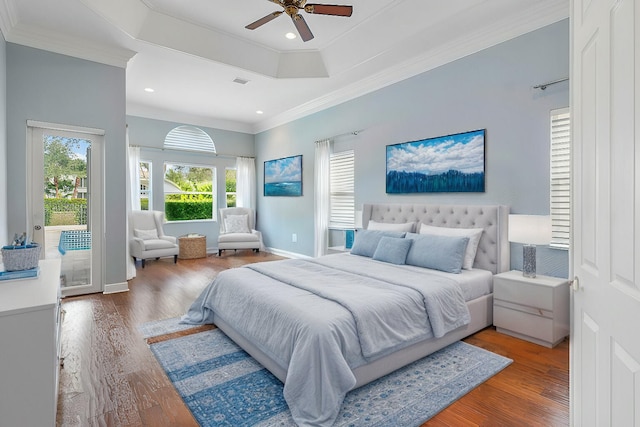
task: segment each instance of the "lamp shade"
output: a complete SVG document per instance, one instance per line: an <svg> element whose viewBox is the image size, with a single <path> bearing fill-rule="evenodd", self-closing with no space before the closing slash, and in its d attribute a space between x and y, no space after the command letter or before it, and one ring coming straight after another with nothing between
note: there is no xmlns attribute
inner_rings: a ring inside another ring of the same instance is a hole
<svg viewBox="0 0 640 427"><path fill-rule="evenodd" d="M548 245L551 241L552 232L550 216L530 215L509 215L509 220L508 231L509 241L526 244L537 245Z"/></svg>
<svg viewBox="0 0 640 427"><path fill-rule="evenodd" d="M363 211L359 210L356 210L354 214L354 224L356 229L361 228L362 228L363 224L362 218L363 214Z"/></svg>

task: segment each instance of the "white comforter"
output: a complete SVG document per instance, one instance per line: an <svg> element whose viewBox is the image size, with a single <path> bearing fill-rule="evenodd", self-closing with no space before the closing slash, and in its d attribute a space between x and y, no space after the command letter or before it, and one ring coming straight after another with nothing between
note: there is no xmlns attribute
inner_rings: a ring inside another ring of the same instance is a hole
<svg viewBox="0 0 640 427"><path fill-rule="evenodd" d="M459 286L455 281L439 275L429 274L429 270L417 271L355 255L341 254L306 260L287 260L254 264L222 272L201 294L182 319L189 323L211 323L215 313L287 371L284 394L294 419L299 426L329 426L333 424L345 395L356 383L352 369L419 341L440 336L469 322L469 313Z"/></svg>

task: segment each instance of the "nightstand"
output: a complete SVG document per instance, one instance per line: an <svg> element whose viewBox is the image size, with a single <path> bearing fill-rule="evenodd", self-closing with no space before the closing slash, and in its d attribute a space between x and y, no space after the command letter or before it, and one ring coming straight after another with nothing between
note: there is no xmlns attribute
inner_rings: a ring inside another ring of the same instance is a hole
<svg viewBox="0 0 640 427"><path fill-rule="evenodd" d="M545 276L538 276L534 278L524 277L521 271L509 271L494 276L493 285L493 298L494 302L493 321L497 331L548 347L554 347L565 337L569 335L569 313L570 309L569 294L569 280Z"/></svg>

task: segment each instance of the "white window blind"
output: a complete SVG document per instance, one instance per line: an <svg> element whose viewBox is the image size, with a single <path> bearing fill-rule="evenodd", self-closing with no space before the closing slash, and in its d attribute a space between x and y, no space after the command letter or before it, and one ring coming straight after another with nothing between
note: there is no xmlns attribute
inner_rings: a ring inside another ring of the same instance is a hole
<svg viewBox="0 0 640 427"><path fill-rule="evenodd" d="M551 111L551 150L550 168L551 174L550 205L552 224L552 240L550 246L558 248L568 249L570 244L571 214L571 153L570 112L568 108Z"/></svg>
<svg viewBox="0 0 640 427"><path fill-rule="evenodd" d="M170 149L188 151L198 151L216 153L216 149L213 141L209 135L201 129L196 127L183 125L173 129L166 135L164 143L164 149Z"/></svg>
<svg viewBox="0 0 640 427"><path fill-rule="evenodd" d="M330 210L329 227L336 228L354 228L355 201L354 192L354 150L350 150L330 154Z"/></svg>

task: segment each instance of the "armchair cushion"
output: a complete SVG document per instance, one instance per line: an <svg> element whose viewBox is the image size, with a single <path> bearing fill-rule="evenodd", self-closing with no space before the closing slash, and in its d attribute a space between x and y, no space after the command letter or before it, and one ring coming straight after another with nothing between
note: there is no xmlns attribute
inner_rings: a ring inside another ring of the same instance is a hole
<svg viewBox="0 0 640 427"><path fill-rule="evenodd" d="M225 229L226 233L251 233L248 224L248 215L227 215L224 219L225 224Z"/></svg>
<svg viewBox="0 0 640 427"><path fill-rule="evenodd" d="M134 236L143 240L156 239L158 239L158 233L156 228L155 228L147 230L135 229L134 230Z"/></svg>

